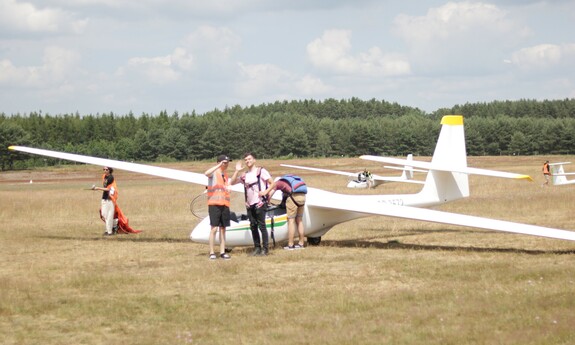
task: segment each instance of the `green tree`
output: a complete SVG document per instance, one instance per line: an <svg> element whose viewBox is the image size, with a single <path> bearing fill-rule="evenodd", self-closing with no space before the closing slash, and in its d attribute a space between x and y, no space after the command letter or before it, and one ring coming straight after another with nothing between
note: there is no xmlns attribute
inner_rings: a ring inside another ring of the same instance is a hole
<svg viewBox="0 0 575 345"><path fill-rule="evenodd" d="M19 154L15 154L7 149L12 145L29 145L29 136L20 126L3 120L0 124L0 163L2 171L7 170L8 168L12 169L15 161L26 159L25 155Z"/></svg>
<svg viewBox="0 0 575 345"><path fill-rule="evenodd" d="M325 157L331 155L331 139L329 135L324 130L320 130L317 135L316 148L314 154L318 156Z"/></svg>
<svg viewBox="0 0 575 345"><path fill-rule="evenodd" d="M526 136L521 132L517 131L511 136L511 140L509 144L509 153L515 155L520 155L525 153L526 151L527 145L527 141Z"/></svg>

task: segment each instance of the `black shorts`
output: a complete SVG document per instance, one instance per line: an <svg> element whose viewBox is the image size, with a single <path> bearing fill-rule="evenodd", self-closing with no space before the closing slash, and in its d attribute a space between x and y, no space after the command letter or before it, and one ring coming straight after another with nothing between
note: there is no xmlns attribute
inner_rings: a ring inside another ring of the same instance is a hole
<svg viewBox="0 0 575 345"><path fill-rule="evenodd" d="M228 206L209 205L208 208L210 221L210 225L213 227L217 226L222 227L230 227L230 210Z"/></svg>

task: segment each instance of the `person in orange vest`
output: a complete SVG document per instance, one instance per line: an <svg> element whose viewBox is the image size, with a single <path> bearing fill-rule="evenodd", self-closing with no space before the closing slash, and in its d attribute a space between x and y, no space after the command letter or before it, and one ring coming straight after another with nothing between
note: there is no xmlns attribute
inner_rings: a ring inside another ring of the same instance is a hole
<svg viewBox="0 0 575 345"><path fill-rule="evenodd" d="M217 165L206 170L205 174L208 178L207 194L208 196L208 208L211 230L209 240L209 247L210 251L209 258L211 260L217 259L214 249L215 235L219 228L220 251L219 254L220 258L227 260L231 259L230 255L225 250L225 228L230 226L230 183L227 172L228 165L231 160L228 156L224 155L217 156Z"/></svg>
<svg viewBox="0 0 575 345"><path fill-rule="evenodd" d="M111 236L115 234L117 230L116 231L114 221L115 209L115 205L113 200L117 195L117 189L115 181L113 174L113 168L109 167L104 167L103 169L104 173L103 178L103 187L92 186L92 190L98 190L103 191L102 196L100 213L102 218L105 222L106 230L103 235L106 236Z"/></svg>
<svg viewBox="0 0 575 345"><path fill-rule="evenodd" d="M548 159L543 165L542 169L545 181L542 185L542 186L546 185L548 186L551 173L550 172L550 167Z"/></svg>
<svg viewBox="0 0 575 345"><path fill-rule="evenodd" d="M92 190L98 190L103 191L100 213L100 217L104 222L106 226L106 232L104 232L104 236L108 236L115 235L119 233L126 234L136 234L142 231L134 229L129 225L129 221L119 206L117 201L119 194L118 188L113 173L113 168L109 167L103 167L104 172L102 179L103 187L92 186Z"/></svg>

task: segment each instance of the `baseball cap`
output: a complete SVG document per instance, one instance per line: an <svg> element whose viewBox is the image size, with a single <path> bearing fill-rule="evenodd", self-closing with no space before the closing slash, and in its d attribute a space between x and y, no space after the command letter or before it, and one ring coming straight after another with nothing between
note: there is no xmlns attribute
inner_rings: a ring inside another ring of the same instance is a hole
<svg viewBox="0 0 575 345"><path fill-rule="evenodd" d="M227 162L233 161L226 155L220 155L217 157L217 161L218 163L222 161L229 161Z"/></svg>

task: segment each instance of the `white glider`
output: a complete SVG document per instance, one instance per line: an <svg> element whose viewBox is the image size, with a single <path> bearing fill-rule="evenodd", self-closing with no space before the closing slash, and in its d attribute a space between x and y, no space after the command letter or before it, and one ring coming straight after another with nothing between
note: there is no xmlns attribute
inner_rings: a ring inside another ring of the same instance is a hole
<svg viewBox="0 0 575 345"><path fill-rule="evenodd" d="M423 208L437 205L469 196L468 174L481 174L491 176L530 180L530 176L467 167L463 117L456 115L444 116L441 122L442 128L431 162L410 162L406 160L386 159L387 163L411 166L428 170L426 181L421 191L414 194L382 195L345 195L309 187L306 201L304 218L305 234L310 244L319 244L322 236L337 224L362 217L376 215L396 217L521 234L575 241L575 232L564 230L474 216L432 210ZM203 174L113 160L11 145L11 150L46 156L136 172L204 185L208 182ZM232 225L226 231L226 245L231 247L253 245L248 220L232 221ZM276 241L287 240L287 221L284 210L277 209L269 213L267 221L270 234L274 233ZM205 218L192 230L190 237L193 242L207 243L210 230L209 219ZM244 188L240 185L235 185L232 190L241 192ZM277 192L273 199L280 199ZM385 161L379 158L374 160Z"/></svg>
<svg viewBox="0 0 575 345"><path fill-rule="evenodd" d="M385 168L402 170L402 176L383 176L375 174L371 174L371 179L365 176L365 172L354 173L327 169L317 168L285 164L281 164L281 166L298 169L321 172L346 176L350 178L347 185L348 188L374 188L382 184L389 182L400 182L407 183L424 184L424 181L417 180L413 180L413 171L424 172L428 172L423 170L414 169L410 166L405 166L404 168L398 167L393 167L385 166ZM407 158L408 161L412 160L412 154L408 154Z"/></svg>
<svg viewBox="0 0 575 345"><path fill-rule="evenodd" d="M560 162L556 163L550 163L551 170L552 180L553 185L560 185L575 184L575 179L568 180L566 176L571 176L575 175L575 172L570 173L566 173L563 166L572 163L570 162Z"/></svg>

